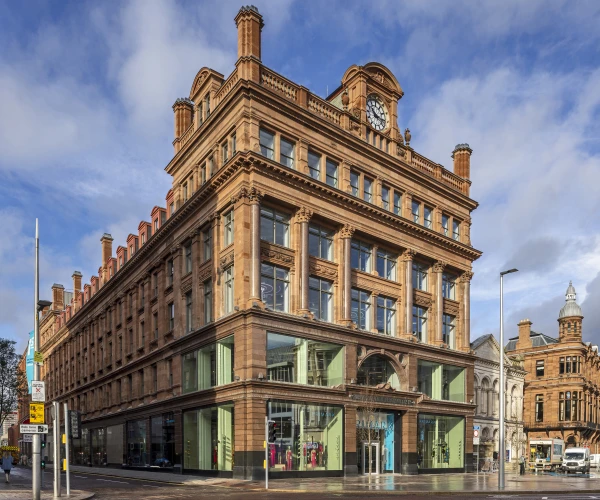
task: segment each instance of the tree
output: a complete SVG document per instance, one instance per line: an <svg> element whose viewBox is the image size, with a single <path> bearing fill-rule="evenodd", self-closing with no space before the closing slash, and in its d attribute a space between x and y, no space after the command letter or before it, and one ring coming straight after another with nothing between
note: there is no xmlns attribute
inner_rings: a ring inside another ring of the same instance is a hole
<svg viewBox="0 0 600 500"><path fill-rule="evenodd" d="M0 338L0 427L2 425L9 414L17 410L18 402L28 394L26 374L19 367L20 356L15 351L15 342L11 340Z"/></svg>

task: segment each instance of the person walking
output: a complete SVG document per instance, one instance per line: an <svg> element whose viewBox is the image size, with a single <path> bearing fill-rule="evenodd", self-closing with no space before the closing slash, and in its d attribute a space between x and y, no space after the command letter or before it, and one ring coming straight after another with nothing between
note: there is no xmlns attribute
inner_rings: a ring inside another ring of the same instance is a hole
<svg viewBox="0 0 600 500"><path fill-rule="evenodd" d="M5 476L5 483L9 483L10 474L12 467L13 463L13 459L12 455L8 452L4 452L2 462L2 469L4 470Z"/></svg>
<svg viewBox="0 0 600 500"><path fill-rule="evenodd" d="M521 455L519 459L520 476L525 474L525 460L523 455Z"/></svg>

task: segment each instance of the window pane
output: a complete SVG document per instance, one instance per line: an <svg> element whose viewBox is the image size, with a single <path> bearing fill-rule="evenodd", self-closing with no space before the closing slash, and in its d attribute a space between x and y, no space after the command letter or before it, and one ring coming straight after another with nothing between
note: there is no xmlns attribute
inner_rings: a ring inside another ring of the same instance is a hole
<svg viewBox="0 0 600 500"><path fill-rule="evenodd" d="M385 210L389 210L390 208L389 200L390 194L390 190L387 186L382 186L382 206Z"/></svg>
<svg viewBox="0 0 600 500"><path fill-rule="evenodd" d="M261 154L266 157L272 160L274 159L274 135L266 130L260 129L259 136L260 136L260 140Z"/></svg>
<svg viewBox="0 0 600 500"><path fill-rule="evenodd" d="M280 145L280 155L281 157L280 162L286 166L290 168L294 168L294 144L291 142L281 138Z"/></svg>
<svg viewBox="0 0 600 500"><path fill-rule="evenodd" d="M320 166L321 156L315 153L308 151L308 163L310 176L316 179L320 179Z"/></svg>
<svg viewBox="0 0 600 500"><path fill-rule="evenodd" d="M352 195L357 196L358 196L359 190L359 175L356 171L351 171L350 176L351 191Z"/></svg>
<svg viewBox="0 0 600 500"><path fill-rule="evenodd" d="M398 215L401 215L401 194L397 192L394 192L394 213Z"/></svg>
<svg viewBox="0 0 600 500"><path fill-rule="evenodd" d="M372 202L372 180L369 179L365 177L364 180L364 194L363 199L368 202Z"/></svg>
<svg viewBox="0 0 600 500"><path fill-rule="evenodd" d="M338 171L338 165L330 160L327 160L326 165L326 174L327 178L326 180L327 184L333 187L337 187Z"/></svg>

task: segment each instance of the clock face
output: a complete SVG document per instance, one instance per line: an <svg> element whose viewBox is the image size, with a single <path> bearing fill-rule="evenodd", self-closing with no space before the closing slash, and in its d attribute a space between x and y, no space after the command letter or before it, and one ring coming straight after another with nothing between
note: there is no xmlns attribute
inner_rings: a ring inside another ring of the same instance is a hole
<svg viewBox="0 0 600 500"><path fill-rule="evenodd" d="M379 97L374 95L370 95L367 99L367 108L366 112L368 121L374 129L378 131L382 131L387 125L388 115L387 110L384 104Z"/></svg>

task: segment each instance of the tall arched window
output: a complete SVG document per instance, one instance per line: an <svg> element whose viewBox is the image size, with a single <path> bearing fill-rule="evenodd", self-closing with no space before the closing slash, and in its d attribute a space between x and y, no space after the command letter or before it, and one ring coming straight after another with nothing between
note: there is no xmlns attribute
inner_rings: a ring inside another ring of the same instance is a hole
<svg viewBox="0 0 600 500"><path fill-rule="evenodd" d="M358 385L375 386L384 383L389 383L393 389L400 390L400 383L399 378L391 363L383 357L378 355L373 355L365 360L358 371Z"/></svg>

